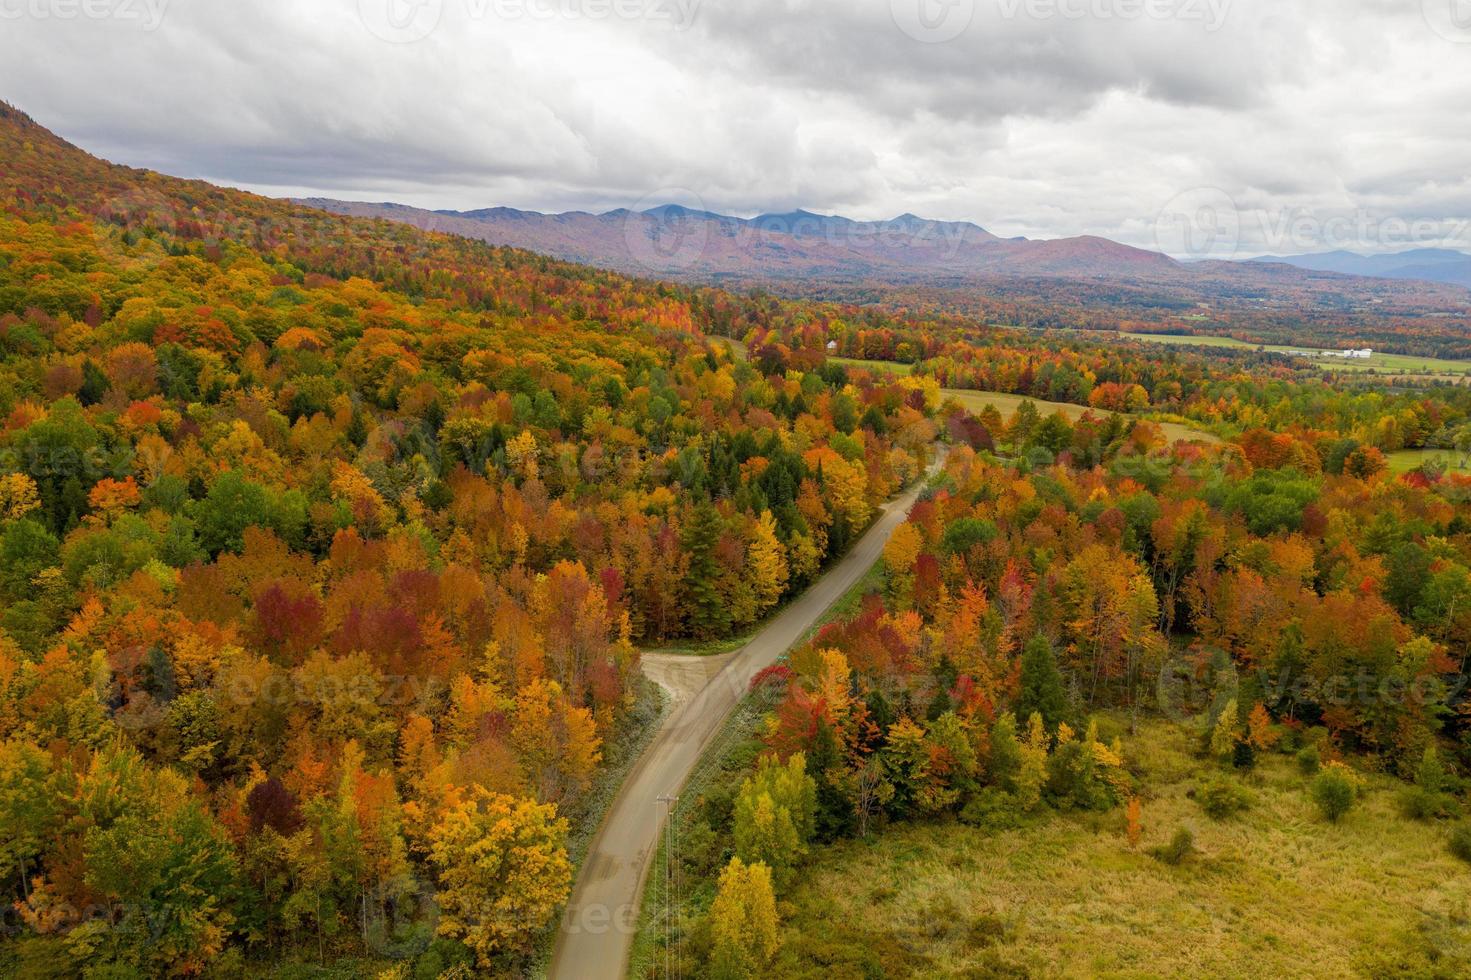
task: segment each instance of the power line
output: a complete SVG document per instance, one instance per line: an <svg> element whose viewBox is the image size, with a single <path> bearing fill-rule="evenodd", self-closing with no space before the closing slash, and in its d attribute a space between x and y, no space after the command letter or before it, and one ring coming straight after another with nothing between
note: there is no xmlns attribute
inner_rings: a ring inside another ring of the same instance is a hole
<svg viewBox="0 0 1471 980"><path fill-rule="evenodd" d="M673 813L679 796L661 795L655 801L665 805L666 813L664 825L664 874L666 911L665 960L665 976L671 980L678 976L681 967L680 946L682 942L676 931L676 914L678 899L675 870L675 852L676 834Z"/></svg>

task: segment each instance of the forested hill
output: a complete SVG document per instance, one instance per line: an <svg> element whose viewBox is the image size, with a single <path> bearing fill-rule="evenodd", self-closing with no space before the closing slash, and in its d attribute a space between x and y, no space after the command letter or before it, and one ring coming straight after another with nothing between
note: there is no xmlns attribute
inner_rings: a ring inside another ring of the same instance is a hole
<svg viewBox="0 0 1471 980"><path fill-rule="evenodd" d="M0 877L15 927L0 944L0 971L182 973L298 958L397 958L515 972L567 896L569 821L595 820L590 791L611 740L630 735L640 716L636 642L723 635L754 622L813 577L925 461L935 432L935 382L847 372L776 344L749 362L706 331L738 337L788 327L821 333L843 310L682 290L384 222L356 220L98 161L8 108L0 110Z"/></svg>

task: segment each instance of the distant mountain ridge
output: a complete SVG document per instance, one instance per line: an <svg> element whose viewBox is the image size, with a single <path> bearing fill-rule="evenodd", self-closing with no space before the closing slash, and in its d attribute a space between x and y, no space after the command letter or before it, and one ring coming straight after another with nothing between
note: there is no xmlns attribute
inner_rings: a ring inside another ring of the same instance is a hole
<svg viewBox="0 0 1471 980"><path fill-rule="evenodd" d="M1051 240L1003 239L974 223L931 220L907 213L885 221L865 221L801 210L743 218L669 204L641 211L618 209L600 214L578 211L553 214L497 207L468 211L432 211L395 204L308 198L297 202L340 214L402 221L427 230L448 232L638 274L714 278L725 276L864 278L908 280L942 277L1102 277L1128 274L1173 275L1181 266L1168 256L1092 236Z"/></svg>
<svg viewBox="0 0 1471 980"><path fill-rule="evenodd" d="M1163 254L1091 235L1054 239L1002 238L973 222L932 220L906 213L884 221L865 221L800 209L745 218L668 203L642 211L620 208L601 213L582 211L546 213L500 206L467 211L421 209L399 204L308 198L296 202L338 214L391 220L639 275L718 281L801 281L963 284L1012 280L1150 284L1156 288L1253 291L1303 287L1328 295L1338 288L1358 296L1382 296L1385 283L1371 280L1417 281L1465 289L1471 288L1471 255L1444 249L1421 249L1390 255L1365 256L1346 252L1227 261L1181 263Z"/></svg>
<svg viewBox="0 0 1471 980"><path fill-rule="evenodd" d="M1471 287L1471 254L1447 248L1418 248L1401 252L1367 255L1344 250L1284 256L1262 256L1249 260L1253 262L1281 263L1308 270L1366 277L1421 280Z"/></svg>

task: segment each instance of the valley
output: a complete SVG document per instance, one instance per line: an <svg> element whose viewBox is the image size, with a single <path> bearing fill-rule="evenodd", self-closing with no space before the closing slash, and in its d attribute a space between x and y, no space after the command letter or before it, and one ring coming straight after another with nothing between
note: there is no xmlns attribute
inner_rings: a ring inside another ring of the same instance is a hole
<svg viewBox="0 0 1471 980"><path fill-rule="evenodd" d="M174 5L35 0L0 15L0 799L0 978L240 980L900 980L1080 977L1464 978L1471 975L1471 171L1459 118L1471 32L1440 4L1340 4L1330 17L1269 0L1174 4L683 2L541 4L375 0Z"/></svg>

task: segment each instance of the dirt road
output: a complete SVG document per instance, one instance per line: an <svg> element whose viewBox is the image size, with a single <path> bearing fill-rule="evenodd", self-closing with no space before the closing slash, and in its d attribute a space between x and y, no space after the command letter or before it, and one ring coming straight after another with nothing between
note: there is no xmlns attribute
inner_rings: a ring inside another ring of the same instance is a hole
<svg viewBox="0 0 1471 980"><path fill-rule="evenodd" d="M676 704L622 786L584 860L562 923L549 972L551 980L622 980L637 926L644 876L662 830L666 807L659 798L677 796L705 748L746 691L753 676L776 661L800 640L838 599L854 586L880 557L882 549L918 497L920 485L885 506L878 520L839 562L710 675L696 668L682 668L663 657L651 668L656 680L672 680ZM936 472L943 459L943 450L929 472Z"/></svg>

